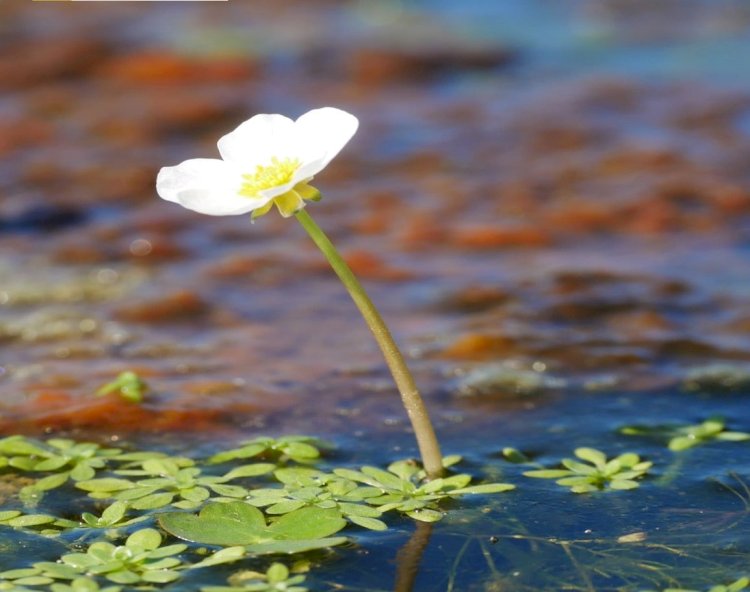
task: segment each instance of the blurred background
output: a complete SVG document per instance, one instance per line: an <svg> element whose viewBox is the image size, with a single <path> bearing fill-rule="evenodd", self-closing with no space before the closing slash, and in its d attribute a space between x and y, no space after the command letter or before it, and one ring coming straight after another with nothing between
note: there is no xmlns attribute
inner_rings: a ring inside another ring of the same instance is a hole
<svg viewBox="0 0 750 592"><path fill-rule="evenodd" d="M371 292L407 352L443 431L466 430L465 421L499 421L531 410L561 393L651 392L681 384L750 385L750 226L750 69L750 4L743 0L508 0L368 2L322 0L230 2L3 2L0 14L0 419L15 430L102 430L112 434L169 429L302 430L324 435L358 428L407 431L379 353L345 293L294 220L204 217L158 199L153 186L157 169L194 157L217 157L216 140L256 112L296 115L322 105L338 106L358 115L362 126L351 144L315 182L326 198L310 208ZM122 370L136 370L152 387L144 407L90 395Z"/></svg>

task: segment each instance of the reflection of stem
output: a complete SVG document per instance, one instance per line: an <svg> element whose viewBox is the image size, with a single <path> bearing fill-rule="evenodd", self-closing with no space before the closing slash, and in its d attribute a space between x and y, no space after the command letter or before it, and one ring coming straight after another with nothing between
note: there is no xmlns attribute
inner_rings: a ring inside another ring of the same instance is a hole
<svg viewBox="0 0 750 592"><path fill-rule="evenodd" d="M397 565L394 592L411 592L418 572L420 563L425 550L428 545L432 532L433 524L416 520L416 529L409 540L398 552L396 558Z"/></svg>
<svg viewBox="0 0 750 592"><path fill-rule="evenodd" d="M294 214L298 220L325 256L353 299L381 349L398 388L404 406L413 427L425 470L429 479L439 478L443 471L440 448L428 413L411 374L398 347L384 321L356 277L328 238L304 208Z"/></svg>

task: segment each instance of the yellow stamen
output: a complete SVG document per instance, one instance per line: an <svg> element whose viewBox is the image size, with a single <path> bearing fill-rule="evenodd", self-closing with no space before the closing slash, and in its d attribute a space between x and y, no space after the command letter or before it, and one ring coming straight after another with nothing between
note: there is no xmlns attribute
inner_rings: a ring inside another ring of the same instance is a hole
<svg viewBox="0 0 750 592"><path fill-rule="evenodd" d="M268 189L282 185L292 180L294 174L301 165L300 159L294 158L286 158L281 160L276 157L272 157L270 165L258 165L254 173L242 175L244 182L239 191L239 195L247 197L256 197L260 191Z"/></svg>

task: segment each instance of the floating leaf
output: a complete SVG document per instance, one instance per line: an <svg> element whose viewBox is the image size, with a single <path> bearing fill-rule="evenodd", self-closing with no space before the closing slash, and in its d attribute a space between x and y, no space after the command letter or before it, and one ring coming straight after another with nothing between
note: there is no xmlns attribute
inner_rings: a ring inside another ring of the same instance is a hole
<svg viewBox="0 0 750 592"><path fill-rule="evenodd" d="M562 459L561 464L566 468L562 469L544 469L527 471L523 473L527 477L551 479L556 479L556 484L570 488L573 493L588 493L603 489L622 490L633 489L639 486L638 479L645 475L652 465L650 461L641 461L639 456L634 453L624 453L615 458L608 460L605 454L600 451L590 448L578 448L574 452L577 457L590 463L586 464L572 459Z"/></svg>
<svg viewBox="0 0 750 592"><path fill-rule="evenodd" d="M159 523L167 532L185 540L206 544L214 544L224 546L255 545L280 541L315 539L321 539L336 532L346 525L338 510L309 507L300 509L285 515L268 526L261 511L251 505L241 502L208 504L198 515L179 513L167 513L159 516Z"/></svg>

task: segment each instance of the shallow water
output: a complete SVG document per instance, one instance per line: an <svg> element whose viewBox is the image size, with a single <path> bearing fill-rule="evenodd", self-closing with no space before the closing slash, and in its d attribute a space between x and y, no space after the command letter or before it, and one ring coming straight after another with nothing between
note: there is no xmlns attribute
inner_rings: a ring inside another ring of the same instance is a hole
<svg viewBox="0 0 750 592"><path fill-rule="evenodd" d="M274 3L274 7L175 3L0 6L0 253L0 425L4 433L55 434L168 446L177 451L187 436L203 450L262 434L306 433L335 441L345 463L382 463L416 454L414 444L379 353L344 292L300 228L291 220L203 217L157 199L152 185L159 167L197 156L215 157L215 140L255 112L297 113L331 103L355 112L363 124L355 140L317 180L326 197L311 212L337 243L389 321L431 406L446 452L464 454L471 473L512 481L519 490L458 505L432 530L414 590L635 590L728 583L746 573L747 444L724 441L673 454L660 442L615 434L625 424L693 423L721 414L732 429L750 430L746 401L750 380L750 197L748 182L750 82L737 61L750 49L750 15L742 2L668 2L635 11L618 1L556 3L527 1L496 3ZM577 496L549 481L527 479L499 453L511 445L549 467L580 446L595 446L611 454L631 449L655 462L654 474L637 490ZM338 550L310 576L322 589L393 590L396 552L415 531L406 519L386 534L364 534L355 548ZM90 395L123 369L137 371L151 387L143 406ZM643 532L644 541L617 543L620 536Z"/></svg>

